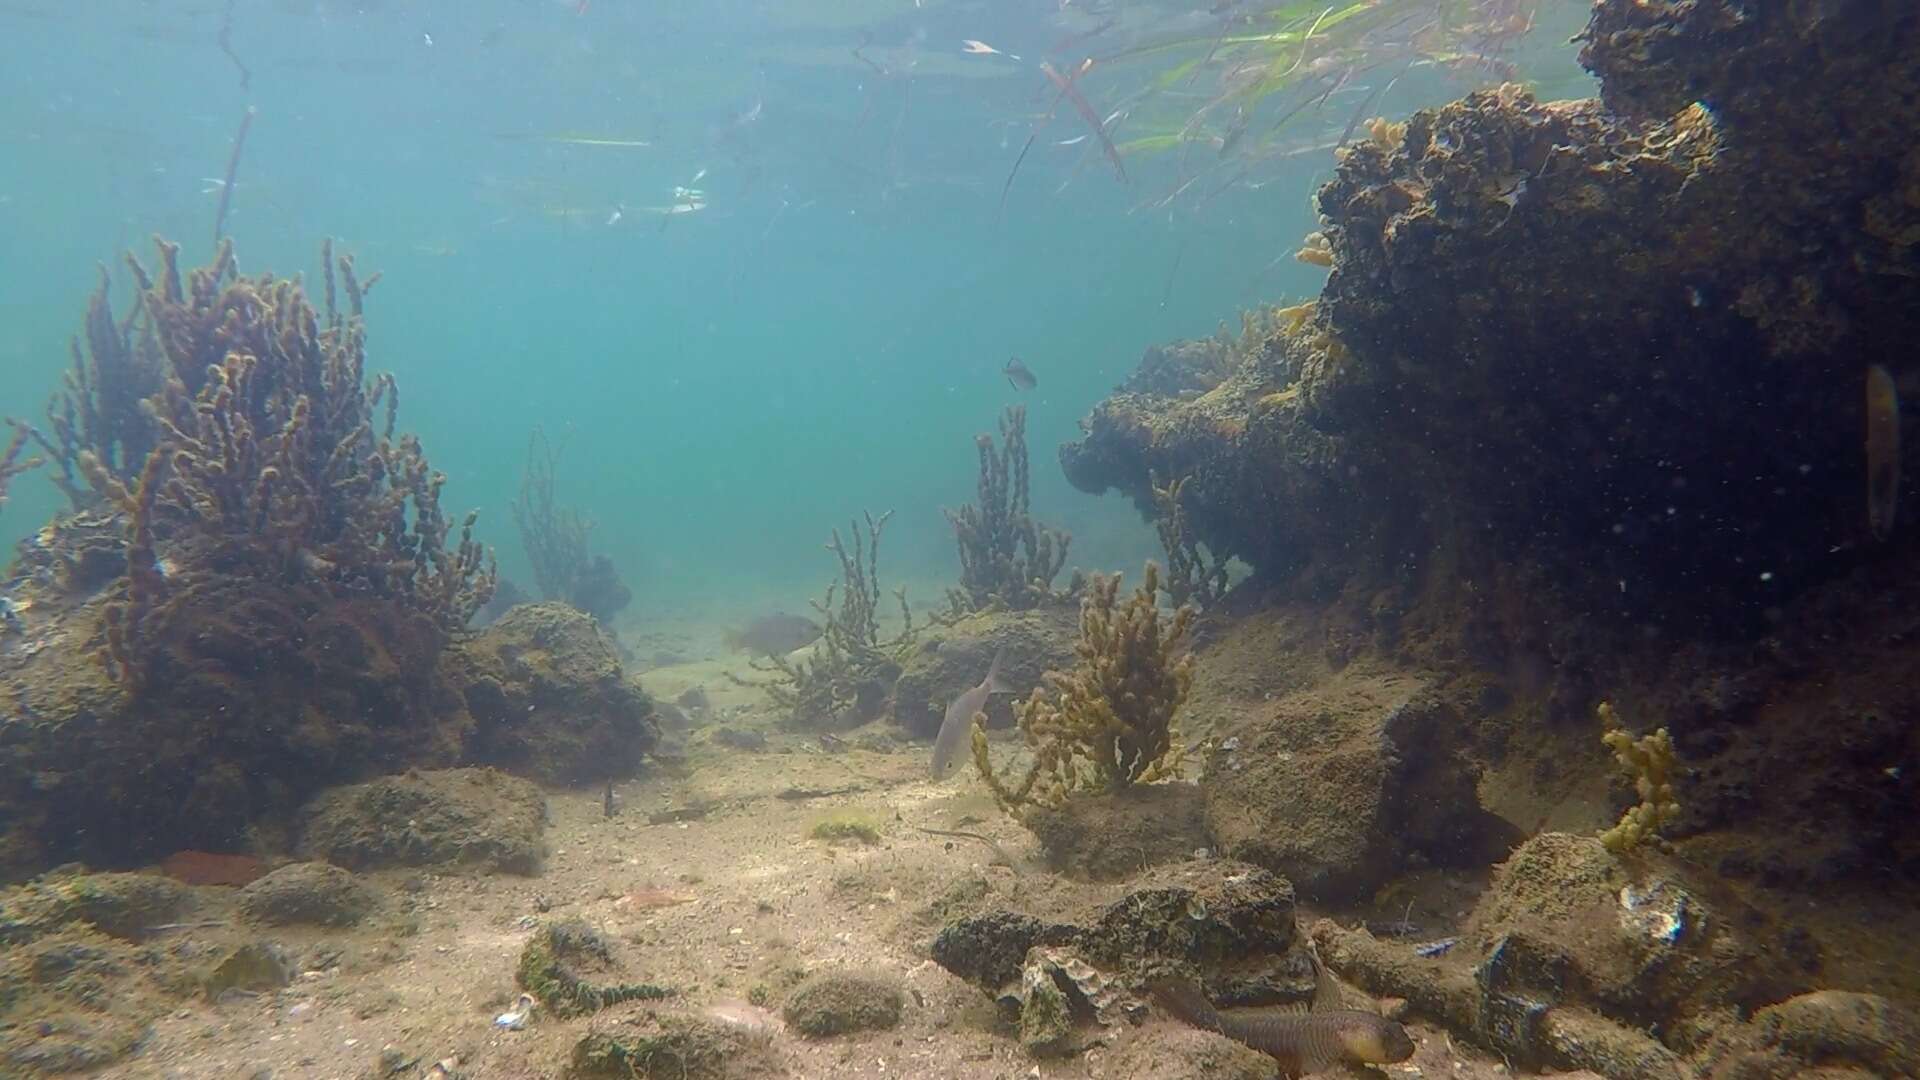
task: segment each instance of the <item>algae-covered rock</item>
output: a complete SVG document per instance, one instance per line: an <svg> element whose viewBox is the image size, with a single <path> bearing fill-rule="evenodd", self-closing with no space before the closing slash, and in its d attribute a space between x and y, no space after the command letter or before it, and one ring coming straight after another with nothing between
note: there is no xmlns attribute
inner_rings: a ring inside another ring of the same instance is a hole
<svg viewBox="0 0 1920 1080"><path fill-rule="evenodd" d="M629 981L624 978L625 969L610 940L583 920L573 919L541 925L523 947L515 970L518 985L537 999L559 1019L589 1014L622 1001L666 999L673 991L642 981Z"/></svg>
<svg viewBox="0 0 1920 1080"><path fill-rule="evenodd" d="M1845 1063L1879 1071L1883 1075L1920 1076L1920 1020L1913 1011L1877 995L1836 990L1825 990L1804 994L1760 1010L1753 1019L1766 1043L1806 1063Z"/></svg>
<svg viewBox="0 0 1920 1080"><path fill-rule="evenodd" d="M1269 718L1241 731L1231 749L1220 749L1209 758L1203 782L1208 827L1223 855L1252 862L1284 875L1306 894L1322 901L1345 901L1365 896L1403 868L1412 853L1438 865L1486 866L1503 856L1518 832L1480 806L1473 772L1460 752L1462 721L1451 708L1427 693L1424 681L1407 676L1347 673L1334 681L1279 701Z"/></svg>
<svg viewBox="0 0 1920 1080"><path fill-rule="evenodd" d="M170 996L157 977L164 963L135 946L75 922L0 949L0 1075L25 1077L97 1070L132 1054L146 1037L150 1022L168 1006Z"/></svg>
<svg viewBox="0 0 1920 1080"><path fill-rule="evenodd" d="M303 854L357 871L392 866L428 866L530 874L538 872L546 813L544 796L530 783L490 768L412 772L322 792L304 811L300 847Z"/></svg>
<svg viewBox="0 0 1920 1080"><path fill-rule="evenodd" d="M1777 945L1786 932L1768 916L1748 906L1703 869L1650 850L1623 857L1610 853L1596 837L1546 832L1524 843L1498 870L1493 884L1472 915L1466 936L1482 951L1482 982L1502 992L1555 1004L1582 1005L1629 1026L1664 1024L1722 1009L1749 1011L1807 988L1810 976Z"/></svg>
<svg viewBox="0 0 1920 1080"><path fill-rule="evenodd" d="M1029 949L1036 945L1066 945L1078 941L1083 931L1080 927L1056 921L1046 921L1023 912L991 911L955 920L941 930L932 944L931 956L941 967L992 997L1019 978Z"/></svg>
<svg viewBox="0 0 1920 1080"><path fill-rule="evenodd" d="M1003 1005L1016 990L1035 947L1064 948L1110 978L1136 985L1171 968L1202 978L1213 1000L1226 1004L1289 1004L1310 1001L1314 984L1311 962L1296 937L1293 890L1286 881L1258 867L1228 860L1206 859L1158 868L1140 877L1112 901L1065 919L1040 917L1017 911L993 911L956 921L942 930L931 947L934 961Z"/></svg>
<svg viewBox="0 0 1920 1080"><path fill-rule="evenodd" d="M795 988L784 1003L783 1016L790 1028L808 1037L822 1038L870 1030L884 1030L897 1026L903 1016L904 996L899 979L890 976L831 970L812 976Z"/></svg>
<svg viewBox="0 0 1920 1080"><path fill-rule="evenodd" d="M662 1016L634 1018L615 1029L590 1033L576 1043L570 1057L570 1076L582 1080L723 1080L741 1073L746 1060L763 1040L750 1031L703 1017Z"/></svg>
<svg viewBox="0 0 1920 1080"><path fill-rule="evenodd" d="M53 873L26 884L0 891L0 943L22 942L74 922L88 924L110 935L129 940L140 940L150 928L173 920L189 905L190 893L178 883L157 875L122 873Z"/></svg>
<svg viewBox="0 0 1920 1080"><path fill-rule="evenodd" d="M282 948L271 942L256 941L244 943L230 950L208 970L201 982L208 1000L218 1001L227 991L265 992L281 989L290 983L295 973L292 960Z"/></svg>
<svg viewBox="0 0 1920 1080"><path fill-rule="evenodd" d="M1069 669L1075 662L1074 645L1078 636L1078 610L1064 605L1019 612L986 612L969 615L927 633L917 650L907 659L893 690L893 722L918 739L935 736L949 704L963 692L980 683L997 653L1002 654L1000 677L1011 693L991 696L985 710L991 727L1010 727L1014 722L1012 704L1040 684L1044 671Z"/></svg>
<svg viewBox="0 0 1920 1080"><path fill-rule="evenodd" d="M517 605L471 640L450 648L448 666L477 725L472 743L473 759L549 784L595 782L632 776L658 739L651 700L624 675L617 646L592 617L565 603L549 602Z"/></svg>
<svg viewBox="0 0 1920 1080"><path fill-rule="evenodd" d="M327 863L307 862L284 866L251 883L242 890L239 911L248 921L265 925L308 924L343 928L356 924L378 904L378 894L348 870Z"/></svg>
<svg viewBox="0 0 1920 1080"><path fill-rule="evenodd" d="M1052 869L1072 877L1090 880L1117 880L1151 866L1190 859L1196 850L1210 846L1204 815L1204 800L1198 787L1187 783L1161 783L1130 786L1112 794L1076 795L1056 807L1036 806L1025 811L1021 820L1037 837Z"/></svg>

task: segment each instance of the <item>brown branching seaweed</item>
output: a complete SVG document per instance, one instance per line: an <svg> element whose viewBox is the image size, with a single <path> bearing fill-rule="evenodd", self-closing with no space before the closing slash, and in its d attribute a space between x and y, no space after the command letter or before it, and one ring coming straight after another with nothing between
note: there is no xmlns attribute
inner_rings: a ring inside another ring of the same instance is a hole
<svg viewBox="0 0 1920 1080"><path fill-rule="evenodd" d="M850 726L876 716L918 634L904 588L892 591L902 615L901 629L890 637L883 634L880 619L882 589L878 573L878 553L881 536L892 511L879 515L865 513L865 546L859 521L849 522L850 545L835 528L827 547L840 562L841 580L829 586L823 599L812 602L823 621L822 634L809 657L796 661L784 656L768 657L766 669L777 677L760 685L777 705L788 711L795 725L806 727Z"/></svg>
<svg viewBox="0 0 1920 1080"><path fill-rule="evenodd" d="M1162 487L1157 475L1150 473L1149 479L1157 509L1155 524L1168 561L1165 587L1175 607L1186 607L1190 602L1206 608L1217 602L1226 592L1228 579L1226 558L1214 555L1209 566L1209 554L1194 534L1181 501L1182 490L1191 477L1179 477Z"/></svg>
<svg viewBox="0 0 1920 1080"><path fill-rule="evenodd" d="M84 478L93 497L123 514L128 552L124 596L107 610L107 653L121 679L139 684L143 641L154 626L212 584L240 577L271 583L315 582L336 595L377 595L430 617L445 632L459 630L493 591L493 561L472 535L476 514L467 514L457 546L448 543L452 526L439 507L445 476L432 470L416 437L394 434L398 392L391 376L366 377L360 286L346 257L338 260L355 309L344 316L329 303L324 323L297 280L239 276L230 241L222 244L212 264L181 276L177 245L159 239L160 277L128 259L141 294L136 312L115 323L102 285L88 311L91 365L79 362L54 419L57 459Z"/></svg>
<svg viewBox="0 0 1920 1080"><path fill-rule="evenodd" d="M553 491L563 447L553 447L542 430L536 427L529 439L528 460L513 513L538 588L545 599L565 602L605 622L633 598L607 556L593 556L587 542L595 523L570 508L557 505Z"/></svg>
<svg viewBox="0 0 1920 1080"><path fill-rule="evenodd" d="M978 503L945 512L954 530L961 567L961 587L949 590L949 601L956 612L985 610L994 606L1023 611L1062 597L1051 584L1064 565L1072 537L1067 532L1038 526L1029 514L1029 458L1025 435L1025 408L1009 405L999 423L1002 445L997 448L988 433L976 437L979 458Z"/></svg>
<svg viewBox="0 0 1920 1080"><path fill-rule="evenodd" d="M1121 575L1094 576L1082 606L1079 663L1072 672L1048 671L1045 685L1016 707L1020 729L1033 758L1025 777L1012 786L994 774L989 756L984 713L975 715L971 750L975 766L1002 809L1018 816L1027 806L1055 806L1073 794L1110 792L1174 776L1183 758L1174 719L1190 688L1194 662L1184 645L1196 613L1181 606L1165 624L1155 601L1160 585L1159 568L1149 561L1141 584L1123 605L1117 598Z"/></svg>
<svg viewBox="0 0 1920 1080"><path fill-rule="evenodd" d="M60 470L53 480L77 510L97 505L100 495L79 471L81 452L90 452L109 472L126 480L152 450L156 432L142 405L164 385L163 358L138 299L121 321L113 317L108 269L102 265L98 285L89 299L84 325L85 349L78 335L70 343L72 363L64 378L64 387L46 408L51 439L37 431L30 432ZM128 261L143 288L147 284L145 272L129 255Z"/></svg>
<svg viewBox="0 0 1920 1080"><path fill-rule="evenodd" d="M4 508L10 483L13 477L37 467L44 462L39 456L21 459L21 454L31 434L31 429L9 417L5 422L13 429L13 433L0 454L0 509Z"/></svg>

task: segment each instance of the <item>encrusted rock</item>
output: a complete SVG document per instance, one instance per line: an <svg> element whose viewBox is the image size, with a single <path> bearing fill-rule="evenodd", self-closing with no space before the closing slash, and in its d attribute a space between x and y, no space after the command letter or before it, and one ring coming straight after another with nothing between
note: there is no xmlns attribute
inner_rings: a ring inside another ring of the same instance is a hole
<svg viewBox="0 0 1920 1080"><path fill-rule="evenodd" d="M378 904L378 894L350 871L322 862L303 862L282 867L247 885L242 891L239 906L240 915L252 922L265 925L307 924L334 927L354 926Z"/></svg>
<svg viewBox="0 0 1920 1080"><path fill-rule="evenodd" d="M330 790L317 797L304 811L300 847L305 856L357 870L396 866L430 866L530 874L538 872L546 813L544 796L531 783L491 769L455 769L410 773Z"/></svg>
<svg viewBox="0 0 1920 1080"><path fill-rule="evenodd" d="M1013 996L1036 947L1060 949L1128 987L1170 968L1203 977L1213 1000L1227 1005L1297 1003L1311 1000L1314 982L1311 964L1296 939L1293 890L1282 878L1245 863L1209 859L1158 868L1140 877L1113 901L1066 920L1045 920L1021 912L997 911L958 920L941 931L931 948L934 961L998 1001Z"/></svg>
<svg viewBox="0 0 1920 1080"><path fill-rule="evenodd" d="M1410 854L1438 864L1485 866L1498 859L1518 834L1479 805L1474 774L1459 751L1461 720L1418 679L1406 676L1351 673L1278 703L1270 718L1241 731L1208 758L1204 782L1207 826L1224 856L1250 861L1284 875L1307 895L1325 901L1345 901L1366 895L1404 867Z"/></svg>
<svg viewBox="0 0 1920 1080"><path fill-rule="evenodd" d="M595 782L632 776L657 738L650 699L624 676L617 647L592 617L564 603L550 602L516 606L471 640L450 648L448 666L477 725L473 742L473 758L546 783Z"/></svg>
<svg viewBox="0 0 1920 1080"><path fill-rule="evenodd" d="M1790 961L1778 944L1786 932L1699 868L1649 850L1624 858L1610 853L1595 837L1546 832L1524 843L1501 868L1470 920L1467 937L1482 951L1482 983L1498 992L1531 997L1550 1004L1582 1004L1631 1026L1664 1023L1722 1008L1748 1011L1806 988L1810 975Z"/></svg>

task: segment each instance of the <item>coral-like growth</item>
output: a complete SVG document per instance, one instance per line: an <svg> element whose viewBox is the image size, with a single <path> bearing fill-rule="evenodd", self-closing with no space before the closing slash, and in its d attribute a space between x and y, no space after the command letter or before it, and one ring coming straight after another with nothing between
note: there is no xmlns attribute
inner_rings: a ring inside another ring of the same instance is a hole
<svg viewBox="0 0 1920 1080"><path fill-rule="evenodd" d="M1141 584L1123 604L1118 598L1121 575L1093 577L1082 607L1079 663L1072 672L1047 672L1046 683L1017 708L1020 727L1034 758L1025 777L1012 787L993 773L982 715L976 713L972 738L973 762L1001 807L1014 815L1030 805L1057 805L1073 793L1111 792L1173 776L1182 759L1174 720L1190 689L1194 660L1184 647L1195 614L1184 606L1165 622L1158 608L1159 568L1149 561Z"/></svg>
<svg viewBox="0 0 1920 1080"><path fill-rule="evenodd" d="M946 513L954 529L962 571L960 588L948 591L955 612L974 611L997 607L1026 611L1058 596L1051 584L1063 566L1072 537L1066 532L1037 525L1029 513L1029 458L1025 435L1025 408L1010 405L999 422L1002 444L997 449L991 436L983 433L975 438L979 457L978 502Z"/></svg>
<svg viewBox="0 0 1920 1080"><path fill-rule="evenodd" d="M1624 853L1637 847L1678 816L1680 808L1673 791L1671 777L1676 758L1668 731L1664 728L1636 739L1622 727L1611 705L1604 702L1597 708L1599 719L1607 729L1601 738L1613 751L1622 770L1632 779L1641 802L1626 811L1616 826L1602 832L1599 838L1611 852Z"/></svg>
<svg viewBox="0 0 1920 1080"><path fill-rule="evenodd" d="M89 364L77 347L68 389L50 413L58 445L42 440L62 466L62 484L77 501L98 500L122 516L127 547L123 596L107 610L107 653L121 679L137 685L146 666L145 643L162 633L167 620L210 589L228 589L235 580L315 585L336 596L381 596L450 632L462 628L495 586L491 560L472 536L475 514L467 515L457 547L438 500L446 476L432 471L416 437L394 434L398 391L391 377L366 378L362 302L368 285L356 279L350 257L338 260L351 310L338 311L330 243L325 253L327 310L323 321L298 280L240 276L230 241L210 265L181 276L177 246L157 239L161 260L159 280L129 259L142 296L132 313L115 322L103 283L88 308ZM77 470L91 495L70 481Z"/></svg>
<svg viewBox="0 0 1920 1080"><path fill-rule="evenodd" d="M1190 478L1181 476L1163 486L1156 475L1150 478L1157 511L1155 524L1168 560L1166 588L1175 607L1186 607L1191 601L1206 607L1218 601L1226 592L1228 578L1225 558L1215 553L1212 558L1194 533L1181 500L1181 491Z"/></svg>
<svg viewBox="0 0 1920 1080"><path fill-rule="evenodd" d="M918 633L903 588L893 591L903 617L900 630L891 636L883 635L879 614L882 592L878 574L878 548L883 531L892 511L879 515L865 514L866 543L863 549L859 522L849 522L850 547L836 528L827 547L839 559L842 580L829 586L823 599L812 602L823 621L822 633L810 657L796 661L778 654L765 660L777 678L763 687L775 704L788 711L794 724L804 727L847 727L877 716Z"/></svg>
<svg viewBox="0 0 1920 1080"><path fill-rule="evenodd" d="M43 462L40 457L21 458L21 453L31 433L29 428L9 418L6 423L13 429L13 434L0 452L0 508L4 508L10 481L16 476L39 466Z"/></svg>
<svg viewBox="0 0 1920 1080"><path fill-rule="evenodd" d="M554 482L563 448L554 448L541 429L535 428L529 440L527 464L513 512L524 548L543 598L565 602L605 623L633 599L608 557L592 555L586 541L595 523L570 508L555 504Z"/></svg>

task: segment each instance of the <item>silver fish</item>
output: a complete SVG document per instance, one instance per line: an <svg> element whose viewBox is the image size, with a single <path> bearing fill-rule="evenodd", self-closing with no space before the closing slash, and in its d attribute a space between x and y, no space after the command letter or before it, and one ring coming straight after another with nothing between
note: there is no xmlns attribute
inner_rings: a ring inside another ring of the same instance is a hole
<svg viewBox="0 0 1920 1080"><path fill-rule="evenodd" d="M1004 650L997 651L986 676L981 683L963 692L948 707L934 744L931 767L931 777L935 782L947 779L967 756L966 748L970 746L973 717L982 710L992 693L1011 691L1000 679L999 670Z"/></svg>

